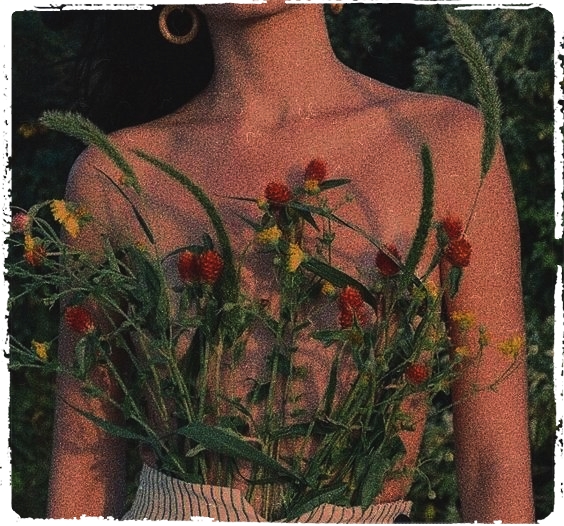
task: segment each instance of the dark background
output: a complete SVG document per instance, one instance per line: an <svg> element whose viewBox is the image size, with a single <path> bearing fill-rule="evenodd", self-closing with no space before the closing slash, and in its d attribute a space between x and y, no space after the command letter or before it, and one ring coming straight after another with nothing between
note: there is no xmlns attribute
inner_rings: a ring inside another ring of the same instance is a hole
<svg viewBox="0 0 564 526"><path fill-rule="evenodd" d="M42 199L62 196L68 170L82 146L64 136L44 130L36 121L45 109L68 109L82 112L107 131L156 117L177 107L204 85L212 69L204 30L197 42L181 47L166 43L158 32L155 12L47 12L30 11L13 13L12 114L12 204L25 208ZM553 383L554 286L557 263L561 263L562 243L554 240L553 87L554 30L551 12L539 8L517 10L503 9L461 11L457 14L469 24L482 45L497 79L504 108L502 136L514 186L521 228L523 278L529 355L530 427L537 520L545 517L553 510L555 417ZM335 52L344 62L363 73L400 88L444 94L475 104L467 70L448 35L441 7L405 4L347 5L340 15L326 14ZM10 443L12 458L13 509L23 517L41 518L45 515L53 403L53 377L27 371L11 374ZM432 458L422 468L411 493L417 522L459 522L448 413L428 425L425 446ZM56 315L26 303L10 312L10 332L23 341L52 339L56 332ZM32 306L37 315L32 321L27 314Z"/></svg>

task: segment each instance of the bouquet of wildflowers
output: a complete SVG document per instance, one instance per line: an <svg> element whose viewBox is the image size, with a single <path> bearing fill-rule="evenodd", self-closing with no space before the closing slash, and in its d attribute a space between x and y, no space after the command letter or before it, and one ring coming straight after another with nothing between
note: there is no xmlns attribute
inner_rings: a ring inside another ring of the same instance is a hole
<svg viewBox="0 0 564 526"><path fill-rule="evenodd" d="M248 251L259 251L273 271L278 302L274 309L245 293L240 279L246 253L236 258L219 209L191 179L172 166L139 150L132 153L177 181L197 200L209 216L214 231L168 254L159 254L151 228L126 192L125 186L141 193L134 171L119 150L92 124L76 114L47 113L43 123L101 149L123 173L122 184L111 183L128 202L145 235L146 243L115 247L105 238L101 258L74 248L72 241L92 217L76 203L53 199L15 213L12 224L12 251L22 256L8 266L8 278L19 282L23 292L9 299L13 303L28 295L38 296L48 308L62 303L64 323L79 336L72 363L60 363L49 342L11 342L11 367L44 367L80 379L85 392L116 407L124 417L119 425L78 409L110 434L141 441L155 453L161 470L188 482L229 485L236 473L245 465L251 493L262 490L266 519L295 518L322 503L369 506L380 493L386 479L400 475L405 448L398 434L416 425L402 407L406 400L424 391L430 397L448 389L466 358L463 347L452 352L441 311L443 296L456 294L463 269L471 263L471 245L464 232L469 219L451 216L437 220L433 213L434 180L431 151L422 147L423 197L418 226L411 247L402 261L395 246L386 246L358 226L343 220L331 205L330 193L349 181L331 178L325 161L314 158L304 169L302 183L293 189L279 181L269 182L260 197L237 196L233 199L257 203L256 215L242 218L255 232L255 241ZM232 369L244 362L248 338L258 328L268 335L267 372L254 379L245 398L221 391L226 362ZM295 358L306 340L314 340L332 353L316 410L308 413L298 408L310 371ZM332 248L337 224L364 238L373 249L373 265L354 277L333 263ZM497 135L496 118L488 118L483 153L483 177L489 169ZM114 399L96 383L93 372L102 370L120 387L120 398ZM323 305L334 305L336 314L332 324L316 327L312 320ZM428 278L445 258L451 264L449 278L441 288ZM453 313L453 320L462 332L476 323L471 313ZM426 270L419 267L430 236L435 236L435 252ZM482 93L486 116L497 108L489 88ZM171 285L164 268L172 261L176 264L176 285ZM510 341L502 351L515 357L522 342ZM486 328L480 327L479 351L488 345ZM127 356L127 368L119 368L114 359L118 352ZM339 386L344 367L350 376L346 393ZM470 61L481 66L481 56L467 52ZM58 235L49 216L62 226L65 235ZM453 22L460 36L465 30ZM293 444L292 458L285 450Z"/></svg>

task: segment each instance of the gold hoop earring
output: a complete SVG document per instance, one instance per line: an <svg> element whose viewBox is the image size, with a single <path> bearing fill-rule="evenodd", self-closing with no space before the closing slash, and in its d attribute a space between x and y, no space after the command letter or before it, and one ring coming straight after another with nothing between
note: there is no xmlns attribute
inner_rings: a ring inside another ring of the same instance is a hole
<svg viewBox="0 0 564 526"><path fill-rule="evenodd" d="M164 38L168 41L174 44L181 45L191 42L197 35L199 28L199 21L197 13L194 8L184 5L166 5L161 11L159 17L159 28ZM171 30L170 17L175 12L188 13L191 18L191 25L189 31L184 34L177 34Z"/></svg>

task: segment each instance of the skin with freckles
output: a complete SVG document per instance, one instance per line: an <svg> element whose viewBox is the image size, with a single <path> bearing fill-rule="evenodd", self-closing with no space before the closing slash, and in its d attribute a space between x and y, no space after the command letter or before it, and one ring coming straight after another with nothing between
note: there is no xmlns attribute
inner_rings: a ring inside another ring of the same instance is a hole
<svg viewBox="0 0 564 526"><path fill-rule="evenodd" d="M289 6L280 1L260 5L236 4L202 6L212 34L216 67L211 83L200 95L176 112L158 120L113 134L113 138L121 148L141 148L181 168L206 190L220 208L238 253L251 241L253 232L239 217L254 213L247 203L230 200L228 196L259 196L269 180L295 182L312 158L326 159L332 177L348 177L354 201L340 210L340 214L406 254L417 225L422 191L419 153L422 143L430 146L436 174L435 219L440 219L451 213L468 219L479 184L482 120L474 109L450 99L400 91L346 69L332 54L320 5ZM454 408L456 460L464 521L533 522L526 404L527 400L524 355L514 373L496 389L469 396L472 384L487 385L499 378L510 362L495 346L523 332L518 235L513 197L501 146L482 189L467 234L473 248L471 265L466 269L459 294L444 306L446 320L453 311L471 311L489 331L491 344L481 360L471 358L477 335L452 332L453 344L469 347L470 356L454 391L457 402ZM49 513L52 518L91 515L120 516L124 511L124 443L105 435L62 403L57 408ZM203 212L191 198L163 174L132 158L145 198L137 204L154 231L162 254L198 240L211 228ZM97 219L77 242L88 248L99 246L100 231L111 232L114 243L143 238L134 217L128 217L125 201L98 175L97 168L117 178L116 172L98 151L87 150L76 162L68 182L67 198L85 204ZM298 353L297 362L312 371L302 409L314 411L331 360L323 358L324 349L307 339ZM257 374L264 365L265 335L252 335L241 368L226 376L221 390L236 395L245 390L245 379ZM349 271L372 260L367 243L336 227L335 256L337 263ZM249 257L242 278L249 293L275 306L271 274L258 255ZM401 433L407 451L405 465L415 465L429 400L422 396L405 401L417 424L415 430ZM72 403L112 418L111 409L82 396L77 386L61 377L57 389ZM390 479L377 499L380 503L407 497L411 479ZM71 355L72 335L61 329L61 353ZM445 267L432 278L438 283L449 269ZM346 372L339 380L341 392L347 389ZM234 486L245 489L244 479L237 479ZM100 374L108 389L116 389ZM252 504L260 505L260 491Z"/></svg>

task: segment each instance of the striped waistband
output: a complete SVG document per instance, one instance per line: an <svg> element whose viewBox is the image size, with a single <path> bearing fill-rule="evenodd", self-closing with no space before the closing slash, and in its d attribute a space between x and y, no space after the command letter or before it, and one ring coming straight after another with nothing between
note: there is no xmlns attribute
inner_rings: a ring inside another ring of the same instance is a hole
<svg viewBox="0 0 564 526"><path fill-rule="evenodd" d="M243 496L239 490L223 487L188 483L164 474L144 464L141 474L139 485L132 507L122 518L122 520L190 520L197 517L206 517L222 522L266 522ZM287 522L381 524L393 523L399 515L409 516L412 504L410 501L399 500L394 502L372 505L365 509L358 507L345 507L328 504L323 504L293 520Z"/></svg>

